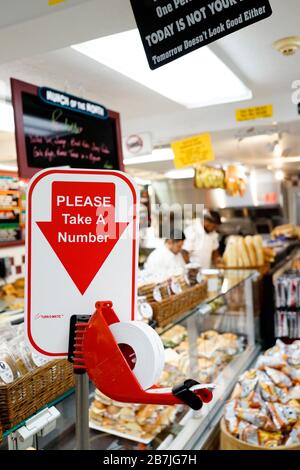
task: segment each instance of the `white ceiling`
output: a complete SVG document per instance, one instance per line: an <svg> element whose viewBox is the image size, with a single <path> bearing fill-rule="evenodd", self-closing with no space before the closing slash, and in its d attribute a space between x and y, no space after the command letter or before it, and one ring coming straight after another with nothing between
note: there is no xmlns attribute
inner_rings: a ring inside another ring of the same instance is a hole
<svg viewBox="0 0 300 470"><path fill-rule="evenodd" d="M189 110L114 72L71 49L69 45L134 28L135 24L129 0L68 0L65 5L49 8L47 0L5 0L0 0L0 4L10 4L1 12L0 27L0 42L9 46L0 49L0 79L5 85L0 88L0 94L9 95L9 78L13 77L41 85L50 85L97 101L121 113L124 134L146 131L151 132L156 145L166 144L171 140L205 131L234 130L224 135L215 136L217 158L245 158L244 153L251 159L258 155L259 163L264 162L260 157L271 158L265 149L272 137L266 138L260 150L251 143L252 150L243 151L234 138L237 130L249 127L254 123L236 124L234 110L239 107L273 103L275 112L274 119L256 123L272 125L273 121L287 123L293 121L293 142L287 146L293 154L300 154L300 146L296 137L300 130L300 119L291 98L293 81L300 78L300 54L287 58L282 56L272 48L272 42L282 37L299 34L300 0L271 0L273 11L272 17L222 39L211 46L220 58L230 65L253 91L253 101ZM201 71L201 64L195 64L195 70ZM220 136L224 139L221 145ZM19 9L15 10L18 2Z"/></svg>
<svg viewBox="0 0 300 470"><path fill-rule="evenodd" d="M47 0L0 0L0 7L1 11L0 22L0 28L4 28L10 26L20 24L30 20L46 16L55 12L64 10L88 1L86 0L66 0L62 3L50 6Z"/></svg>

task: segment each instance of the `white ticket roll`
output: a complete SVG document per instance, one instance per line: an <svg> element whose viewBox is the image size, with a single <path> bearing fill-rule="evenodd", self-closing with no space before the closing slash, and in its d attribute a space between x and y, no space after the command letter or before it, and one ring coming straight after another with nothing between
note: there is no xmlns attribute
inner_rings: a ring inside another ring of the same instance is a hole
<svg viewBox="0 0 300 470"><path fill-rule="evenodd" d="M110 330L118 344L126 344L132 347L136 356L136 362L133 373L143 389L146 390L152 386L155 385L161 374L164 364L164 355L159 354L159 348L157 338L157 333L149 326L141 322L135 321L129 322L119 322L110 326ZM122 378L120 376L120 383Z"/></svg>
<svg viewBox="0 0 300 470"><path fill-rule="evenodd" d="M141 328L148 334L155 339L155 342L157 346L157 361L158 365L156 381L151 385L155 385L160 377L161 377L165 364L165 351L160 337L153 328L146 324L146 323L140 321L138 322L137 322L139 327Z"/></svg>

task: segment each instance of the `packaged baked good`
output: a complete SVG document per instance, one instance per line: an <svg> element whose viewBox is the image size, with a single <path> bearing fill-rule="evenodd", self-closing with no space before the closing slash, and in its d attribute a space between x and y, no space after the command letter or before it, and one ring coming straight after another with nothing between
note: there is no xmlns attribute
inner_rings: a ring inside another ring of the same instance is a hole
<svg viewBox="0 0 300 470"><path fill-rule="evenodd" d="M262 409L265 407L265 403L261 395L259 387L257 386L250 394L248 399L249 405L252 408L258 409Z"/></svg>
<svg viewBox="0 0 300 470"><path fill-rule="evenodd" d="M25 375L33 369L30 362L30 354L24 353L24 350L22 346L24 342L23 337L18 336L15 338L9 343L11 351L12 351L15 359L16 366L21 375L23 376Z"/></svg>
<svg viewBox="0 0 300 470"><path fill-rule="evenodd" d="M135 408L129 405L128 406L124 406L121 408L120 409L119 419L129 422L135 422L136 420Z"/></svg>
<svg viewBox="0 0 300 470"><path fill-rule="evenodd" d="M244 378L246 379L241 380L242 391L241 392L241 398L249 397L249 396L255 389L257 384L258 378L250 379Z"/></svg>
<svg viewBox="0 0 300 470"><path fill-rule="evenodd" d="M260 389L261 395L265 401L275 402L278 401L278 396L276 392L275 384L274 383L271 379L265 372L259 371L258 372L258 381Z"/></svg>
<svg viewBox="0 0 300 470"><path fill-rule="evenodd" d="M289 426L295 424L298 420L300 418L299 411L295 408L291 406L287 405L283 405L278 403L268 403L267 405L277 430L283 430Z"/></svg>
<svg viewBox="0 0 300 470"><path fill-rule="evenodd" d="M251 445L259 445L258 432L258 428L242 420L241 419L238 426L238 430L239 438L243 441Z"/></svg>
<svg viewBox="0 0 300 470"><path fill-rule="evenodd" d="M10 342L15 336L15 332L13 327L9 324L2 324L4 325L0 325L0 330L1 346L5 344L3 343L7 343Z"/></svg>
<svg viewBox="0 0 300 470"><path fill-rule="evenodd" d="M271 448L280 446L283 442L283 437L282 433L278 432L267 432L262 430L258 430L258 434L259 444L264 447Z"/></svg>
<svg viewBox="0 0 300 470"><path fill-rule="evenodd" d="M285 367L286 365L286 358L281 354L279 353L272 356L267 355L263 356L263 355L258 358L256 365L256 367L262 370L264 370L265 367L269 367L277 369L281 369Z"/></svg>
<svg viewBox="0 0 300 470"><path fill-rule="evenodd" d="M5 385L13 383L20 375L18 371L14 357L10 350L7 346L1 346L0 349L0 385Z"/></svg>
<svg viewBox="0 0 300 470"><path fill-rule="evenodd" d="M287 346L281 340L277 340L275 346L265 351L264 356L273 356L279 354L284 354L286 358L288 357L287 354Z"/></svg>
<svg viewBox="0 0 300 470"><path fill-rule="evenodd" d="M178 346L181 342L185 340L187 336L187 332L186 328L180 325L176 325L169 330L161 336L162 341L165 348L172 348Z"/></svg>
<svg viewBox="0 0 300 470"><path fill-rule="evenodd" d="M113 420L117 420L119 418L120 414L120 408L116 406L112 405L108 406L107 405L105 412L104 411L104 416L108 418Z"/></svg>
<svg viewBox="0 0 300 470"><path fill-rule="evenodd" d="M224 416L225 422L229 431L234 435L238 435L239 429L238 430L239 420L236 414L236 409L238 405L238 400L232 400L226 404L225 409Z"/></svg>
<svg viewBox="0 0 300 470"><path fill-rule="evenodd" d="M300 402L300 386L295 386L290 389L288 393L288 400L294 400L292 399L299 400Z"/></svg>
<svg viewBox="0 0 300 470"><path fill-rule="evenodd" d="M251 424L252 424L258 428L268 431L273 432L271 431L276 431L276 428L274 424L270 418L263 410L257 411L256 409L252 409L248 408L249 409L242 408L238 406L236 409L236 414L238 418Z"/></svg>
<svg viewBox="0 0 300 470"><path fill-rule="evenodd" d="M298 421L294 426L292 430L289 435L289 436L286 442L286 446L290 446L295 445L300 443L300 421Z"/></svg>
<svg viewBox="0 0 300 470"><path fill-rule="evenodd" d="M234 389L232 394L231 399L240 399L241 397L242 391L242 387L240 383L241 382L237 382L237 383Z"/></svg>
<svg viewBox="0 0 300 470"><path fill-rule="evenodd" d="M292 382L290 378L285 374L282 372L269 367L265 367L265 370L268 375L272 380L278 387L285 388L285 387L289 388L292 386Z"/></svg>
<svg viewBox="0 0 300 470"><path fill-rule="evenodd" d="M299 383L300 385L300 369L298 369L289 365L285 365L282 369L282 372L290 377L295 384Z"/></svg>

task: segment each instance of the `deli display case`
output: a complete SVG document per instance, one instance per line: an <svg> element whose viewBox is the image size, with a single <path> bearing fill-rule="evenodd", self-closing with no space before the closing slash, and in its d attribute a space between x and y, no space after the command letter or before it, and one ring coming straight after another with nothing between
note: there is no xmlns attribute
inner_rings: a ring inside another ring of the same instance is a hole
<svg viewBox="0 0 300 470"><path fill-rule="evenodd" d="M257 281L259 275L256 271L219 270L216 278L207 274L209 283L214 278L214 292L210 287L206 299L193 308L172 319L166 324L157 328L165 348L165 368L160 381L161 386L174 386L189 377L202 383L215 385L213 401L196 412L182 405L172 407L148 405L139 406L114 402L90 385L90 440L91 448L100 450L125 449L158 449L162 450L201 449L209 448L212 444L214 431L217 427L225 402L240 374L252 364L260 352L260 348L255 339L255 303L253 297L253 287ZM72 389L42 409L43 414L48 413L55 417L53 425L35 435L31 444L40 449L75 449L75 396ZM2 448L18 449L22 448L20 438L25 429L34 427L34 420L42 417L37 413L13 428L4 430ZM120 388L123 383L120 377Z"/></svg>

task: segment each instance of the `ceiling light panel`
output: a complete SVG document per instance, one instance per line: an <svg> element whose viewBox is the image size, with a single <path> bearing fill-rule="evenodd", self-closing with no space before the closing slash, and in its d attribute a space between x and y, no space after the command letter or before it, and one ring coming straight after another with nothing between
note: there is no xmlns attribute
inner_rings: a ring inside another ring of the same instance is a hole
<svg viewBox="0 0 300 470"><path fill-rule="evenodd" d="M196 108L246 100L252 98L252 92L225 63L220 60L209 47L203 47L165 66L154 71L150 70L138 31L137 29L71 46L76 50L94 60L116 71L175 102L189 108Z"/></svg>

